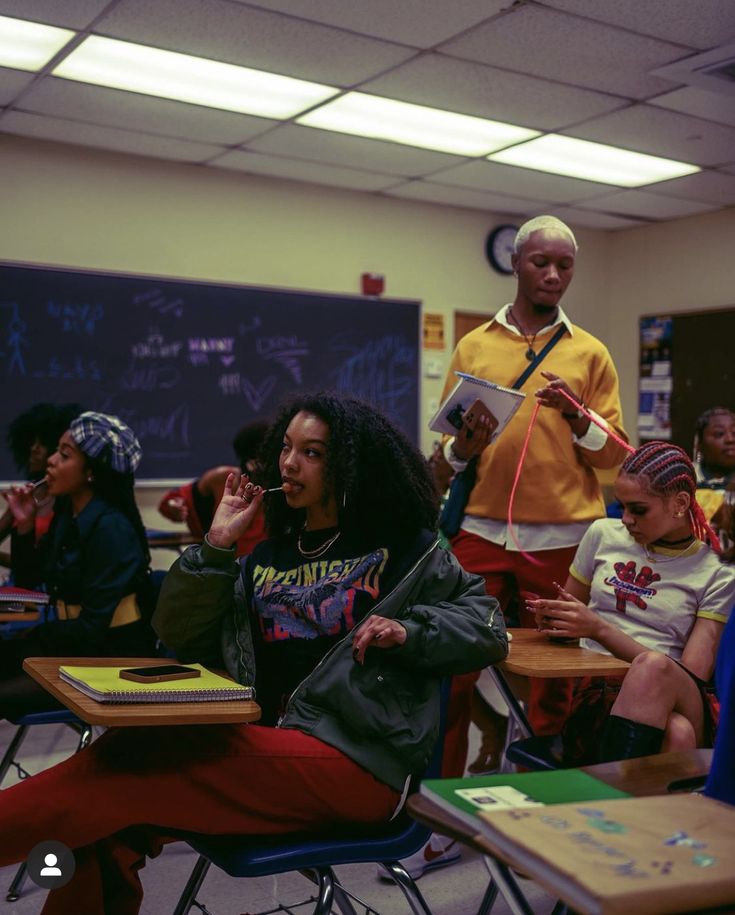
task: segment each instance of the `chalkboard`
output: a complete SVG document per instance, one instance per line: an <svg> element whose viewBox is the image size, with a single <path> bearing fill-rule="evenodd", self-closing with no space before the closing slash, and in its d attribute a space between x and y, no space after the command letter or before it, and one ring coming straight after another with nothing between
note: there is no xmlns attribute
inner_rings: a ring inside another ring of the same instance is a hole
<svg viewBox="0 0 735 915"><path fill-rule="evenodd" d="M383 409L415 443L418 439L420 303L314 293L0 264L0 370L5 380L0 408L0 479L18 478L4 439L9 421L37 401L78 402L87 408L117 414L136 431L145 452L136 476L140 480L191 479L209 466L234 460L231 442L236 430L249 421L272 418L281 402L299 391L326 389L355 394Z"/></svg>

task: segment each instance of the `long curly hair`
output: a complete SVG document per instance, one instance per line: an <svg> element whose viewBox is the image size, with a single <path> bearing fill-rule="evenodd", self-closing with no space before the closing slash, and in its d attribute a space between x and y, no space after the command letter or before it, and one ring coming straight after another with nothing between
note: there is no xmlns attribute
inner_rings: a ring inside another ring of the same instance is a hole
<svg viewBox="0 0 735 915"><path fill-rule="evenodd" d="M28 467L31 447L38 438L49 454L55 452L60 438L68 428L72 420L82 413L84 408L76 403L66 403L58 404L43 402L34 405L13 419L8 425L6 439L18 471L29 477Z"/></svg>
<svg viewBox="0 0 735 915"><path fill-rule="evenodd" d="M329 392L318 392L297 397L282 408L268 432L261 454L265 487L278 486L281 480L278 462L286 430L292 418L302 411L317 416L330 428L325 465L325 491L334 491L338 507L338 525L346 533L356 533L377 544L388 535L392 538L413 535L422 529L437 530L438 498L424 457L400 430L376 409L363 401ZM305 511L290 508L283 497L273 493L265 499L266 523L270 536L279 536L300 529L305 519Z"/></svg>

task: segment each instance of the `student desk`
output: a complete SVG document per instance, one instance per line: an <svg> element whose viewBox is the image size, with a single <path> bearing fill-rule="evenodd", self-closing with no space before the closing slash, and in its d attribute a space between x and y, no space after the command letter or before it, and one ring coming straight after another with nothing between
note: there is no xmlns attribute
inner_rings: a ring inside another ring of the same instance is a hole
<svg viewBox="0 0 735 915"><path fill-rule="evenodd" d="M190 545L202 542L202 538L198 537L188 531L177 531L146 529L146 537L149 548L165 548L177 550L179 553L183 552L184 548Z"/></svg>
<svg viewBox="0 0 735 915"><path fill-rule="evenodd" d="M583 771L616 788L638 797L668 794L669 785L680 780L705 776L709 770L713 751L707 748L687 751L679 751L636 759L625 760L582 767ZM493 881L485 894L480 911L489 912L496 894L499 889L513 915L535 915L510 869L513 862L496 854L490 855L479 830L475 831L462 820L455 817L420 793L416 793L407 798L407 810L414 819L443 835L456 839L480 852L483 856ZM528 868L528 875L532 880L535 874Z"/></svg>
<svg viewBox="0 0 735 915"><path fill-rule="evenodd" d="M545 633L530 629L510 629L512 637L509 643L509 655L503 662L488 669L509 708L510 715L521 737L533 737L533 731L524 711L503 674L508 673L526 677L552 678L557 677L616 676L625 675L630 663L579 646L577 642L552 642Z"/></svg>
<svg viewBox="0 0 735 915"><path fill-rule="evenodd" d="M164 661L160 658L27 658L23 664L24 670L57 699L84 721L92 725L102 725L108 727L240 723L258 721L261 710L255 701L247 700L196 702L108 704L97 702L61 679L58 672L59 665L122 667L160 666Z"/></svg>
<svg viewBox="0 0 735 915"><path fill-rule="evenodd" d="M34 622L39 621L41 615L39 610L25 610L23 611L0 611L0 622Z"/></svg>

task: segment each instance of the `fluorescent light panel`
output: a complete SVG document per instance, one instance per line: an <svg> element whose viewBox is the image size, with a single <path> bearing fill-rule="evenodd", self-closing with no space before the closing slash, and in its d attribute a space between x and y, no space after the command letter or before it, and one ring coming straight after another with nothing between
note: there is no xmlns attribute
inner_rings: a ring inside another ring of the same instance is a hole
<svg viewBox="0 0 735 915"><path fill-rule="evenodd" d="M72 80L220 109L264 117L280 119L288 118L338 93L339 89L289 77L188 55L97 36L90 36L54 69L53 75Z"/></svg>
<svg viewBox="0 0 735 915"><path fill-rule="evenodd" d="M538 136L539 132L508 124L356 92L351 92L298 118L297 123L304 125L343 133L388 141L465 156L481 156L505 146Z"/></svg>
<svg viewBox="0 0 735 915"><path fill-rule="evenodd" d="M28 71L38 71L77 33L69 30L47 25L4 16L0 16L0 66Z"/></svg>
<svg viewBox="0 0 735 915"><path fill-rule="evenodd" d="M552 134L497 152L487 157L491 161L597 182L626 187L636 187L679 177L701 171L698 166L635 152L566 136Z"/></svg>

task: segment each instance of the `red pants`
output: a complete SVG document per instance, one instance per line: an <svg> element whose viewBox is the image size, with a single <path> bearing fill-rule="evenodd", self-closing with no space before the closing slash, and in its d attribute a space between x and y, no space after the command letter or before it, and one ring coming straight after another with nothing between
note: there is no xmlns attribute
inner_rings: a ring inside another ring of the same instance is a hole
<svg viewBox="0 0 735 915"><path fill-rule="evenodd" d="M468 571L481 575L485 580L487 593L497 598L504 611L513 597L519 597L521 626L536 629L535 619L525 608L525 597L530 594L551 598L558 597L553 582L564 585L573 558L576 552L576 546L535 552L531 554L540 564L533 564L527 561L521 553L509 551L472 533L462 530L452 541L452 550L463 567ZM537 735L557 734L570 714L573 688L573 680L558 678L552 679L530 678L529 719ZM468 683L463 685L469 725L471 690L478 675L469 675ZM449 755L454 756L459 752L455 749Z"/></svg>
<svg viewBox="0 0 735 915"><path fill-rule="evenodd" d="M135 915L143 897L138 873L147 855L155 856L178 829L211 834L262 835L304 831L346 823L378 823L390 819L400 796L337 750L299 731L248 725L111 729L87 749L62 763L0 793L0 867L23 860L35 844L44 839L57 839L74 850L76 865L75 877L64 887L49 893L43 915Z"/></svg>

